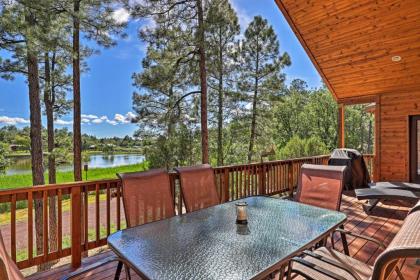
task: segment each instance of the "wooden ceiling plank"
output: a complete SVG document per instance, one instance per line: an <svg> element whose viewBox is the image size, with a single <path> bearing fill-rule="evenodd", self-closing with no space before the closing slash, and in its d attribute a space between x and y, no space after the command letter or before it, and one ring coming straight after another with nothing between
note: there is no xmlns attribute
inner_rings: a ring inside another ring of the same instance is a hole
<svg viewBox="0 0 420 280"><path fill-rule="evenodd" d="M332 86L323 72L309 48L308 48L304 39L300 34L293 21L291 17L290 17L286 8L282 3L281 0L275 0L276 3L280 10L282 11L285 18L294 32L303 47L320 75L323 79L324 82L330 91L333 95L336 100L337 96Z"/></svg>
<svg viewBox="0 0 420 280"><path fill-rule="evenodd" d="M275 0L320 74L333 94L335 98L340 100L345 97L382 94L409 90L420 91L420 26L420 6L418 0L360 0L356 1L314 0ZM396 63L391 61L392 56L402 56L402 61Z"/></svg>

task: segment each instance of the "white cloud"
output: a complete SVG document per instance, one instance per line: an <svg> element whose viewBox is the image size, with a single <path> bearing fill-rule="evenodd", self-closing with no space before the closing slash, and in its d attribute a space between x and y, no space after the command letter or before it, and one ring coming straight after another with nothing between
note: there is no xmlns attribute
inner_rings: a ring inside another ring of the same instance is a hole
<svg viewBox="0 0 420 280"><path fill-rule="evenodd" d="M118 122L123 122L121 123L125 122L125 117L123 115L119 114L115 114L114 120Z"/></svg>
<svg viewBox="0 0 420 280"><path fill-rule="evenodd" d="M231 0L230 3L233 9L236 11L240 26L241 26L241 30L244 31L248 26L251 21L252 21L253 17L246 12L240 5L239 2L243 0Z"/></svg>
<svg viewBox="0 0 420 280"><path fill-rule="evenodd" d="M113 120L118 123L125 124L131 123L136 117L135 113L129 112L124 115L120 114L115 114L115 115Z"/></svg>
<svg viewBox="0 0 420 280"><path fill-rule="evenodd" d="M81 117L85 119L97 119L98 117L97 115L89 114L81 114Z"/></svg>
<svg viewBox="0 0 420 280"><path fill-rule="evenodd" d="M92 123L95 124L99 124L103 122L103 120L99 118L97 119L92 120Z"/></svg>
<svg viewBox="0 0 420 280"><path fill-rule="evenodd" d="M26 124L30 123L29 120L23 119L24 118L14 117L0 116L0 124L12 125L21 124Z"/></svg>
<svg viewBox="0 0 420 280"><path fill-rule="evenodd" d="M130 112L129 111L126 115L126 117L130 122L134 120L136 117L136 115L134 113Z"/></svg>
<svg viewBox="0 0 420 280"><path fill-rule="evenodd" d="M59 119L54 122L54 123L58 125L69 125L73 124L73 121L67 121L60 119Z"/></svg>
<svg viewBox="0 0 420 280"><path fill-rule="evenodd" d="M118 123L116 121L112 120L107 120L107 123L113 125L117 125Z"/></svg>
<svg viewBox="0 0 420 280"><path fill-rule="evenodd" d="M117 9L112 13L112 17L117 24L120 24L128 22L129 18L130 18L130 14L128 10L122 7Z"/></svg>

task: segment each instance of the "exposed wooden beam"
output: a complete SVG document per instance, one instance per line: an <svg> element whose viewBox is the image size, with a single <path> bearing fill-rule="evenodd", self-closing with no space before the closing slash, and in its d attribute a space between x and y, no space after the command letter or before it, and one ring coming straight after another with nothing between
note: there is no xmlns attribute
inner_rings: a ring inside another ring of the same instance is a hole
<svg viewBox="0 0 420 280"><path fill-rule="evenodd" d="M331 84L322 70L320 66L315 57L309 48L306 42L303 37L300 33L294 22L288 12L286 8L283 4L281 0L275 0L276 3L279 8L280 9L289 25L292 29L295 34L314 65L320 75L331 93L332 93L335 99L338 100L338 97L335 92L332 85Z"/></svg>
<svg viewBox="0 0 420 280"><path fill-rule="evenodd" d="M343 104L339 104L338 111L338 147L340 148L344 148L345 146L345 105Z"/></svg>
<svg viewBox="0 0 420 280"><path fill-rule="evenodd" d="M337 99L337 103L347 105L355 105L359 104L372 103L376 102L376 95L368 95L364 96L359 96L355 97L343 98Z"/></svg>

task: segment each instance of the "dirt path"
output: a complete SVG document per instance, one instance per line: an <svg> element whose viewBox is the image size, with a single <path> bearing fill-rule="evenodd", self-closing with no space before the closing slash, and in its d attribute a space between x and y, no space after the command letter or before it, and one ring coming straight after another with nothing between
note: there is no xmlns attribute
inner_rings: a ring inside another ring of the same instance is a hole
<svg viewBox="0 0 420 280"><path fill-rule="evenodd" d="M16 224L16 241L17 251L23 250L27 251L28 241L28 226L27 221L17 221ZM62 212L62 231L63 241L70 238L70 220L71 216L69 210ZM88 216L89 232L95 233L96 214L96 210L95 203L89 203L88 208ZM0 226L1 232L8 251L10 251L11 237L11 227L10 223ZM116 216L117 208L116 201L116 197L111 199L110 209L111 217L110 216L111 226L111 231L113 226L117 227L116 226L117 219ZM106 201L101 200L99 205L100 219L100 227L106 229ZM125 221L124 213L123 208L121 202L121 220ZM35 234L35 224L33 231Z"/></svg>

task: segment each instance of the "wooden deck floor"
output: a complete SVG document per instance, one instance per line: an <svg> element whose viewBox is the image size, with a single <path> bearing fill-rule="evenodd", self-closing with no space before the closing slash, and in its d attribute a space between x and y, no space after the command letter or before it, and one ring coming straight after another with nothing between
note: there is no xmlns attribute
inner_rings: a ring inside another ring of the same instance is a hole
<svg viewBox="0 0 420 280"><path fill-rule="evenodd" d="M379 204L370 215L364 213L361 202L357 201L350 193L343 196L341 210L348 215L348 219L346 223L345 228L354 232L370 236L382 241L387 246L398 231L401 226L410 206L400 203L394 201L386 204ZM372 266L376 258L382 251L378 246L369 242L359 239L348 237L350 255ZM85 274L83 279L105 280L109 280L113 279L117 264L111 263L100 268L88 274ZM34 274L27 278L31 280L39 279L48 280L55 280L67 274L71 271L68 264L48 271ZM402 271L407 280L420 280L420 265L416 263L416 259L406 259L403 264ZM112 253L108 251L104 253L84 259L83 266L91 264L110 256ZM336 249L343 249L337 233L336 240ZM120 279L126 279L123 272ZM132 279L140 279L136 276L132 275ZM390 279L397 279L396 275Z"/></svg>

